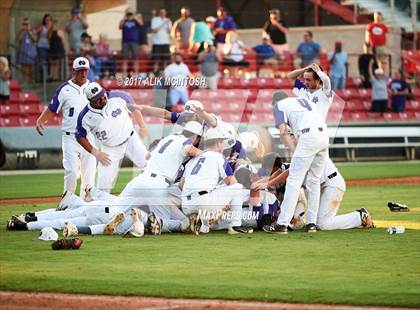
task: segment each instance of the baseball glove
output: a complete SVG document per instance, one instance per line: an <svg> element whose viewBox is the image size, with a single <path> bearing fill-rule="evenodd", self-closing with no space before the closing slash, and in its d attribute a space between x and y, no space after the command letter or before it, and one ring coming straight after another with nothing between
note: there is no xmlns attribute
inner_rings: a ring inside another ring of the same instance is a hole
<svg viewBox="0 0 420 310"><path fill-rule="evenodd" d="M52 243L51 246L53 250L70 249L79 249L81 246L83 242L81 239L76 238L74 239L60 239Z"/></svg>

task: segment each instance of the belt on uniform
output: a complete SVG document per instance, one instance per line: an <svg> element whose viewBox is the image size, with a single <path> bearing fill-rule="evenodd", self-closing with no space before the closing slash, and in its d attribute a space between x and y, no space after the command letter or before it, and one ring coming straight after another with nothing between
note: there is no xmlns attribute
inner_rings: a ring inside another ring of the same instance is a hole
<svg viewBox="0 0 420 310"><path fill-rule="evenodd" d="M152 173L149 175L153 178L156 178L158 175L156 173ZM164 178L166 183L169 185L171 185L171 181L169 179L165 178Z"/></svg>
<svg viewBox="0 0 420 310"><path fill-rule="evenodd" d="M198 193L190 195L188 195L186 196L187 200L191 200L193 196L195 196L197 194L198 196L202 196L203 195L208 194L208 191L199 191Z"/></svg>
<svg viewBox="0 0 420 310"><path fill-rule="evenodd" d="M134 131L132 131L127 139L126 139L121 143L115 146L120 146L126 143L132 135L133 135Z"/></svg>
<svg viewBox="0 0 420 310"><path fill-rule="evenodd" d="M301 130L301 134L307 133L308 131L309 133L311 128L305 128ZM324 130L322 129L324 128L320 127L317 129L321 132Z"/></svg>
<svg viewBox="0 0 420 310"><path fill-rule="evenodd" d="M337 172L335 172L333 173L329 175L328 174L328 179L332 179L337 176Z"/></svg>

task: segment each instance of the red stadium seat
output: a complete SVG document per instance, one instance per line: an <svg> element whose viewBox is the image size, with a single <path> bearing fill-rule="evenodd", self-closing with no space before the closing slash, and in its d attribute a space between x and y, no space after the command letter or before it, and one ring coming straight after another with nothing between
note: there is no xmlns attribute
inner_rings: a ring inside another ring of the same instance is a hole
<svg viewBox="0 0 420 310"><path fill-rule="evenodd" d="M22 117L19 119L21 126L35 126L37 118L36 116L28 116L26 117Z"/></svg>
<svg viewBox="0 0 420 310"><path fill-rule="evenodd" d="M352 112L365 111L365 108L363 104L360 100L358 100L352 99L354 100L347 101L346 104L345 109L348 111Z"/></svg>
<svg viewBox="0 0 420 310"><path fill-rule="evenodd" d="M256 122L273 123L274 121L274 117L272 113L254 113L250 115L249 121L252 122Z"/></svg>
<svg viewBox="0 0 420 310"><path fill-rule="evenodd" d="M38 115L42 112L43 108L43 105L39 103L40 104L20 104L19 107L21 114L22 115Z"/></svg>
<svg viewBox="0 0 420 310"><path fill-rule="evenodd" d="M406 110L409 111L420 111L420 101L412 100L406 102Z"/></svg>
<svg viewBox="0 0 420 310"><path fill-rule="evenodd" d="M337 100L333 100L333 101L329 109L330 111L335 112L341 112L343 111L345 107L345 103L342 101Z"/></svg>
<svg viewBox="0 0 420 310"><path fill-rule="evenodd" d="M60 116L59 115L55 115L50 119L49 119L47 124L45 125L50 126L61 126L61 120L62 120Z"/></svg>
<svg viewBox="0 0 420 310"><path fill-rule="evenodd" d="M359 89L358 92L358 98L362 99L363 100L371 100L371 91L372 93L371 89Z"/></svg>
<svg viewBox="0 0 420 310"><path fill-rule="evenodd" d="M273 109L271 101L267 101L265 102L259 102L254 105L254 111L257 112L266 112L271 113Z"/></svg>
<svg viewBox="0 0 420 310"><path fill-rule="evenodd" d="M415 113L414 111L414 115L416 120L420 120L420 111L416 111Z"/></svg>
<svg viewBox="0 0 420 310"><path fill-rule="evenodd" d="M9 116L7 117L1 117L0 120L0 127L17 127L21 126L18 116Z"/></svg>
<svg viewBox="0 0 420 310"><path fill-rule="evenodd" d="M10 91L13 92L19 92L21 91L21 87L20 83L16 80L10 80Z"/></svg>
<svg viewBox="0 0 420 310"><path fill-rule="evenodd" d="M415 115L414 112L400 112L402 113L398 113L399 119L402 120L410 120L415 119Z"/></svg>
<svg viewBox="0 0 420 310"><path fill-rule="evenodd" d="M17 103L19 104L24 102L25 98L24 99L24 94L20 92L11 92L10 95L9 102L12 104Z"/></svg>
<svg viewBox="0 0 420 310"><path fill-rule="evenodd" d="M0 115L3 117L7 117L13 115L19 115L20 113L19 105L13 104L8 104L4 105L0 105Z"/></svg>
<svg viewBox="0 0 420 310"><path fill-rule="evenodd" d="M38 93L32 92L28 92L30 93L24 93L24 97L25 103L40 103L41 101L37 94Z"/></svg>
<svg viewBox="0 0 420 310"><path fill-rule="evenodd" d="M230 123L239 123L241 121L242 117L242 113L224 113L220 115L223 121Z"/></svg>
<svg viewBox="0 0 420 310"><path fill-rule="evenodd" d="M351 113L351 119L354 121L365 121L369 118L368 117L366 112L353 112L355 113Z"/></svg>
<svg viewBox="0 0 420 310"><path fill-rule="evenodd" d="M231 78L221 78L223 79L219 79L218 84L218 88L221 89L227 89L232 88L233 83L233 79Z"/></svg>
<svg viewBox="0 0 420 310"><path fill-rule="evenodd" d="M413 88L412 91L412 93L417 100L420 100L420 88Z"/></svg>
<svg viewBox="0 0 420 310"><path fill-rule="evenodd" d="M364 108L366 111L370 111L371 109L371 101L363 101L362 103L364 107Z"/></svg>
<svg viewBox="0 0 420 310"><path fill-rule="evenodd" d="M384 113L383 116L384 119L389 121L392 120L399 120L400 118L399 119L399 114L397 113L390 112L392 113L386 112L388 113Z"/></svg>

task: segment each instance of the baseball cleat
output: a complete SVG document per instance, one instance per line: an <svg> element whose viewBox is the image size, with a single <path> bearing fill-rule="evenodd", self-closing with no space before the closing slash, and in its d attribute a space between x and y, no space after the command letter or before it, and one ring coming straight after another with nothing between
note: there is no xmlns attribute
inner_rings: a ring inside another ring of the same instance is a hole
<svg viewBox="0 0 420 310"><path fill-rule="evenodd" d="M189 215L190 227L191 232L196 235L199 235L200 229L202 225L202 221L200 217L199 217L197 213L194 213Z"/></svg>
<svg viewBox="0 0 420 310"><path fill-rule="evenodd" d="M276 223L275 224L269 225L264 225L262 229L263 231L268 233L283 234L288 234L288 230L286 226L284 225L280 225Z"/></svg>
<svg viewBox="0 0 420 310"><path fill-rule="evenodd" d="M26 215L25 214L22 214L18 215L14 215L10 218L15 219L16 219L22 222L27 223L26 219Z"/></svg>
<svg viewBox="0 0 420 310"><path fill-rule="evenodd" d="M370 214L366 208L362 208L355 211L357 211L360 213L361 221L363 227L368 228L374 228L376 227L372 220L372 218Z"/></svg>
<svg viewBox="0 0 420 310"><path fill-rule="evenodd" d="M132 208L130 213L131 221L132 219L132 224L129 228L123 235L123 237L127 235L130 235L138 238L143 236L145 231L145 228L144 223L140 220L139 213L140 211L136 208Z"/></svg>
<svg viewBox="0 0 420 310"><path fill-rule="evenodd" d="M7 230L28 230L27 225L26 223L18 219L19 218L15 216L11 216L13 217L7 222L7 227L6 225Z"/></svg>
<svg viewBox="0 0 420 310"><path fill-rule="evenodd" d="M65 222L63 230L63 235L65 238L73 236L77 236L78 235L78 231L77 227L73 223L67 222Z"/></svg>
<svg viewBox="0 0 420 310"><path fill-rule="evenodd" d="M315 224L314 223L310 223L306 225L306 231L309 233L313 233L317 232L317 228Z"/></svg>
<svg viewBox="0 0 420 310"><path fill-rule="evenodd" d="M253 229L244 227L242 226L233 226L228 228L228 234L234 234L247 233L249 234L253 233Z"/></svg>
<svg viewBox="0 0 420 310"><path fill-rule="evenodd" d="M162 231L162 223L156 216L152 211L148 216L147 222L145 227L147 231L154 235L160 235Z"/></svg>
<svg viewBox="0 0 420 310"><path fill-rule="evenodd" d="M103 233L106 235L112 235L114 232L117 226L122 223L125 217L123 212L119 212L119 213L115 215L113 219L108 223L107 224L105 228Z"/></svg>
<svg viewBox="0 0 420 310"><path fill-rule="evenodd" d="M181 230L183 233L187 233L191 232L190 227L190 223L188 218L187 218L181 221Z"/></svg>
<svg viewBox="0 0 420 310"><path fill-rule="evenodd" d="M58 211L62 211L67 209L69 206L70 198L72 194L70 191L65 191L62 196L62 198L56 210Z"/></svg>

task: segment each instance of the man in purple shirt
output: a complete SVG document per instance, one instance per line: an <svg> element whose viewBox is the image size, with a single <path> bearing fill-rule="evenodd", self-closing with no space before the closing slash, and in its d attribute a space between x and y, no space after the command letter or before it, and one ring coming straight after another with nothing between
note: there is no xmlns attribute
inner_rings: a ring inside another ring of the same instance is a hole
<svg viewBox="0 0 420 310"><path fill-rule="evenodd" d="M225 43L226 33L231 30L235 30L238 28L237 27L232 17L227 15L226 11L223 7L219 7L217 11L217 19L214 25L214 28L213 33L215 37L215 41L218 45L223 44Z"/></svg>
<svg viewBox="0 0 420 310"><path fill-rule="evenodd" d="M138 71L138 60L139 38L139 29L143 26L143 22L138 16L134 15L134 12L129 8L127 8L125 17L119 22L119 27L122 31L122 48L123 68L123 72L125 76L127 69L127 63L128 59L134 60L134 72L137 73Z"/></svg>

